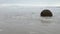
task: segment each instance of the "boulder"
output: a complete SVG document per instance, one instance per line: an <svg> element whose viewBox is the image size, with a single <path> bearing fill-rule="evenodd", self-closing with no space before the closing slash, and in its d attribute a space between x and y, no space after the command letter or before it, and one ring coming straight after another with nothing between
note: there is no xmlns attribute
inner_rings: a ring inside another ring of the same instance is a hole
<svg viewBox="0 0 60 34"><path fill-rule="evenodd" d="M51 11L47 9L43 10L40 14L40 16L45 17L52 17L53 15Z"/></svg>

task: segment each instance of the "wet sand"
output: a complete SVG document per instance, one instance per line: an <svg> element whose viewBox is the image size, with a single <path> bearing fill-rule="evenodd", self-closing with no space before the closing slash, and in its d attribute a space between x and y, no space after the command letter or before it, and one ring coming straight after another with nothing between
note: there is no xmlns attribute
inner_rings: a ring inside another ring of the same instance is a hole
<svg viewBox="0 0 60 34"><path fill-rule="evenodd" d="M11 12L6 12L8 11L10 10L7 10L6 8L5 13L3 10L3 13L1 9L0 12L1 10L0 14L1 18L0 16L0 34L60 34L60 25L59 21L60 23L59 19L60 21L60 17L56 12L53 17L40 17L40 13L39 10L36 9L36 11L34 13L35 8L33 11L32 9L29 13L28 11L30 10L26 11L28 9L23 10L20 12L19 13L20 9L19 8L19 12L17 9L13 11L12 11L13 9L11 11ZM52 11L54 11L54 9L56 9L56 11L60 10L55 8L53 9L51 7ZM50 8L49 7L49 9L50 9ZM55 16L55 14L56 14L56 15Z"/></svg>

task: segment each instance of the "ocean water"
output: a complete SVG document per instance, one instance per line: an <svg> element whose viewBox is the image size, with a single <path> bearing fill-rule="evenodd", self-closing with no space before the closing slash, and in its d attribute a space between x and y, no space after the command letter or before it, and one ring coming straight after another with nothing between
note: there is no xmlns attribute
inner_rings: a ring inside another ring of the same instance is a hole
<svg viewBox="0 0 60 34"><path fill-rule="evenodd" d="M60 8L58 7L0 7L0 34L60 34ZM40 14L42 10L45 10L43 9L47 9L51 10L52 14L53 12L53 17L41 17Z"/></svg>

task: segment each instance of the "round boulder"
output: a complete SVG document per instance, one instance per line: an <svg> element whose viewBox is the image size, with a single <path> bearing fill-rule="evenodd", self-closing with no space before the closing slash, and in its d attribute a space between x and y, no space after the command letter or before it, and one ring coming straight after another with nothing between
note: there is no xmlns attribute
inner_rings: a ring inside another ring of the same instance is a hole
<svg viewBox="0 0 60 34"><path fill-rule="evenodd" d="M43 17L52 17L53 15L51 11L47 9L46 9L42 11L40 15Z"/></svg>

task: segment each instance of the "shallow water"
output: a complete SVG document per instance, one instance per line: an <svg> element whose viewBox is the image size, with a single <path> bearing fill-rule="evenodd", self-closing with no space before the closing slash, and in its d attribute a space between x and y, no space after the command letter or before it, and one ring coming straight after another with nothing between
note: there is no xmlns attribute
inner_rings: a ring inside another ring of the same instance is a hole
<svg viewBox="0 0 60 34"><path fill-rule="evenodd" d="M0 34L60 34L60 17L59 12L60 14L59 10L60 12L60 8L56 8L52 7L48 8L47 9L51 10L53 14L53 17L42 17L41 18L40 13L44 8L45 10L44 6L43 8L38 7L40 8L36 7L38 8L33 7L32 9L32 7L26 8L27 7L23 8L19 8L15 7L17 8L7 7L3 7L5 8L0 8Z"/></svg>

